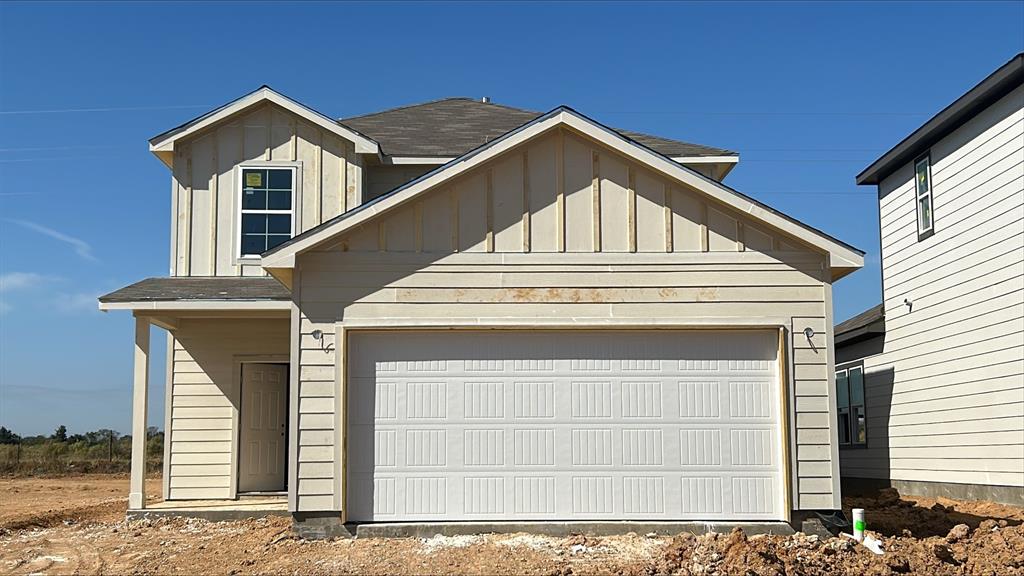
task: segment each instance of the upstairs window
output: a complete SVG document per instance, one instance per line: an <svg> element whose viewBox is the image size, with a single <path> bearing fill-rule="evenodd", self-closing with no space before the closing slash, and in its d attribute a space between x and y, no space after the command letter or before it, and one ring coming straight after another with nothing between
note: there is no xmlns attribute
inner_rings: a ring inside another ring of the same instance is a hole
<svg viewBox="0 0 1024 576"><path fill-rule="evenodd" d="M918 233L919 240L922 240L932 234L934 229L933 212L932 183L930 165L930 157L926 155L915 162L915 184Z"/></svg>
<svg viewBox="0 0 1024 576"><path fill-rule="evenodd" d="M241 173L240 227L239 248L239 257L250 257L257 256L289 240L294 232L294 208L295 167L242 167Z"/></svg>
<svg viewBox="0 0 1024 576"><path fill-rule="evenodd" d="M863 365L854 365L836 370L836 379L838 423L838 430L839 444L849 446L862 446L866 444L866 422Z"/></svg>

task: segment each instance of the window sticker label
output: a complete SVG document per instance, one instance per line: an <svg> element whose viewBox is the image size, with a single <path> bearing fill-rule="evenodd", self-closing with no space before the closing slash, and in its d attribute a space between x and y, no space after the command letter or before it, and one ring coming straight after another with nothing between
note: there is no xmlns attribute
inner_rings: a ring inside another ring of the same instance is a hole
<svg viewBox="0 0 1024 576"><path fill-rule="evenodd" d="M258 172L248 172L246 174L245 185L248 187L262 187L262 173Z"/></svg>

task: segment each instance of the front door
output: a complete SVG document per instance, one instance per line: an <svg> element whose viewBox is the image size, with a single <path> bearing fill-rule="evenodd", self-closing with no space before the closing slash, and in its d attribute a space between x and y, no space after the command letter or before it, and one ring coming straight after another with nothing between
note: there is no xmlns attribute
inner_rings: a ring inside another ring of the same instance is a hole
<svg viewBox="0 0 1024 576"><path fill-rule="evenodd" d="M287 411L287 380L288 366L284 364L252 364L243 364L241 383L242 404L240 414L240 454L238 492L257 492L280 491L285 490Z"/></svg>

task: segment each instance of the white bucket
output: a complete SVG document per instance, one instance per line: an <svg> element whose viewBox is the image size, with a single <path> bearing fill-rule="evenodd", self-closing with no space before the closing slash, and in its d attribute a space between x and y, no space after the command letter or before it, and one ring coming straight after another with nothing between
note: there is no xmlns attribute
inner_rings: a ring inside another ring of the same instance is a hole
<svg viewBox="0 0 1024 576"><path fill-rule="evenodd" d="M853 526L853 536L858 541L864 541L864 533L866 526L864 509L860 508L852 508Z"/></svg>

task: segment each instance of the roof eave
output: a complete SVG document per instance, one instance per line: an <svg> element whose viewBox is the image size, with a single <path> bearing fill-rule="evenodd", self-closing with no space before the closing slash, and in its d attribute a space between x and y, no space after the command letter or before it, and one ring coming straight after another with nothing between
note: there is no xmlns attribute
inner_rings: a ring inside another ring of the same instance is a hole
<svg viewBox="0 0 1024 576"><path fill-rule="evenodd" d="M1024 82L1024 53L1020 53L1013 58L926 122L916 130L858 174L855 181L859 185L875 185L904 165L912 161L939 140L958 128L979 112L1004 96Z"/></svg>

